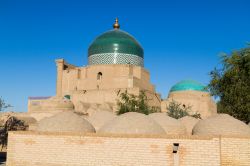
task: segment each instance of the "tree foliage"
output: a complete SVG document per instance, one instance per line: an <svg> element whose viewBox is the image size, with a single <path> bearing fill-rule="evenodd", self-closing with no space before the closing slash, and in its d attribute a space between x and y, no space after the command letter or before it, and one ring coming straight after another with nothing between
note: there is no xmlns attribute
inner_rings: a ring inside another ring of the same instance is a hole
<svg viewBox="0 0 250 166"><path fill-rule="evenodd" d="M12 106L10 105L5 103L5 102L0 96L0 111L3 111L7 108Z"/></svg>
<svg viewBox="0 0 250 166"><path fill-rule="evenodd" d="M177 119L187 116L191 116L195 118L201 119L201 118L200 114L196 113L194 114L190 113L192 112L192 108L190 105L186 106L181 103L175 102L177 101L172 100L167 107L168 113L167 111L168 116L172 117L176 119Z"/></svg>
<svg viewBox="0 0 250 166"><path fill-rule="evenodd" d="M7 146L8 134L9 131L26 130L28 127L29 126L25 125L25 122L21 120L19 120L15 117L11 116L9 116L6 121L5 121L3 126L0 126L0 144L2 147L2 148ZM5 102L0 96L0 111L3 111L7 108L12 106L10 105L5 103Z"/></svg>
<svg viewBox="0 0 250 166"><path fill-rule="evenodd" d="M142 113L147 115L151 113L158 112L160 111L160 108L156 107L152 107L148 105L148 102L149 100L145 93L145 91L140 91L139 95L138 96L133 94L129 94L126 89L126 91L119 94L118 94L120 98L117 102L118 107L118 111L117 113L118 115L123 114L127 112L135 112Z"/></svg>
<svg viewBox="0 0 250 166"><path fill-rule="evenodd" d="M25 122L21 120L19 120L16 118L12 116L10 116L5 123L3 127L0 128L0 143L2 146L2 148L7 146L8 134L9 131L26 130L28 127L29 126L25 125Z"/></svg>
<svg viewBox="0 0 250 166"><path fill-rule="evenodd" d="M250 47L248 46L247 48L234 52L229 55L221 55L222 62L221 60L222 67L219 69L216 68L210 73L211 79L210 83L208 87L212 95L219 97L218 106L218 112L223 113L227 113L233 116L238 119L248 123L250 122Z"/></svg>

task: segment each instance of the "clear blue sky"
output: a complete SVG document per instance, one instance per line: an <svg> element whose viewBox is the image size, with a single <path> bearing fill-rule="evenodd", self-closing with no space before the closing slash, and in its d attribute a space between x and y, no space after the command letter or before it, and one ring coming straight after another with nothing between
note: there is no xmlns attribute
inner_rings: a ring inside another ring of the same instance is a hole
<svg viewBox="0 0 250 166"><path fill-rule="evenodd" d="M70 63L80 66L87 64L87 49L92 40L100 34L112 28L115 17L119 17L121 28L134 36L141 43L144 48L145 54L145 67L151 72L151 80L156 86L157 91L161 93L165 99L171 86L177 82L184 79L194 79L206 85L210 80L208 73L215 67L219 65L219 54L223 52L227 53L246 46L246 42L250 42L250 1L238 0L232 1L228 0L186 1L160 1L156 0L152 1L142 1L128 0L124 1L114 0L97 1L53 0L48 1L44 0L0 0L0 69L1 73L0 82L0 95L9 103L14 106L11 110L18 111L27 111L27 102L29 96L51 96L55 94L56 71L54 60L58 58L64 58Z"/></svg>

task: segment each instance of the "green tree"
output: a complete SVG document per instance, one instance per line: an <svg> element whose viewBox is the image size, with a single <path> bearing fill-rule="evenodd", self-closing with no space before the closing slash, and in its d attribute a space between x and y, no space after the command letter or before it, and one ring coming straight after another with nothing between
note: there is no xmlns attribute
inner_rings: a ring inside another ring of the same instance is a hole
<svg viewBox="0 0 250 166"><path fill-rule="evenodd" d="M160 111L160 108L156 107L152 107L148 105L148 99L145 93L145 91L140 91L139 95L138 96L133 94L129 94L126 89L126 91L119 94L118 94L120 98L117 102L118 107L118 111L117 113L118 115L123 114L127 112L135 112L142 113L147 115L151 113L158 112Z"/></svg>
<svg viewBox="0 0 250 166"><path fill-rule="evenodd" d="M196 113L194 114L190 113L193 111L191 109L192 107L188 105L189 106L186 106L181 103L175 102L177 101L172 100L167 107L168 113L167 111L168 116L172 117L176 119L177 119L187 116L191 116L195 118L201 119L201 118L200 114Z"/></svg>
<svg viewBox="0 0 250 166"><path fill-rule="evenodd" d="M250 123L250 47L248 47L238 51L236 51L228 55L225 54L221 56L222 62L221 60L222 67L219 69L215 68L210 74L211 78L208 88L210 90L211 94L215 96L215 97L219 97L218 106L218 113L227 113L236 118L247 123Z"/></svg>
<svg viewBox="0 0 250 166"><path fill-rule="evenodd" d="M12 106L10 105L5 103L5 102L0 96L0 111L3 111L7 108Z"/></svg>

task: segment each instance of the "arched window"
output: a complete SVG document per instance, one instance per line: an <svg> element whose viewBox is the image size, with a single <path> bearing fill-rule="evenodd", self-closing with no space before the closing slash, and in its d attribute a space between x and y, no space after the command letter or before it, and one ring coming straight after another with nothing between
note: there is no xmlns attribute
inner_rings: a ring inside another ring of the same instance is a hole
<svg viewBox="0 0 250 166"><path fill-rule="evenodd" d="M70 95L65 95L64 97L65 99L69 99L70 101L71 97Z"/></svg>
<svg viewBox="0 0 250 166"><path fill-rule="evenodd" d="M102 73L100 71L97 75L97 80L101 80L102 78Z"/></svg>

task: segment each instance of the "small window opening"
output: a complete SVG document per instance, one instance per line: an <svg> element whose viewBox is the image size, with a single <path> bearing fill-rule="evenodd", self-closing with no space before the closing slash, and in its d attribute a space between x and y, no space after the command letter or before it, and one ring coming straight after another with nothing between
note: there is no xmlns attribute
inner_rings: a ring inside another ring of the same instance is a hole
<svg viewBox="0 0 250 166"><path fill-rule="evenodd" d="M177 153L179 148L179 143L173 143L173 153Z"/></svg>
<svg viewBox="0 0 250 166"><path fill-rule="evenodd" d="M97 75L97 80L101 80L102 78L102 73L100 71Z"/></svg>
<svg viewBox="0 0 250 166"><path fill-rule="evenodd" d="M68 66L64 64L63 69L63 70L67 70L68 68Z"/></svg>
<svg viewBox="0 0 250 166"><path fill-rule="evenodd" d="M71 96L69 95L65 95L64 98L70 100L71 98Z"/></svg>
<svg viewBox="0 0 250 166"><path fill-rule="evenodd" d="M77 78L80 79L81 79L81 70L78 70L77 74Z"/></svg>

